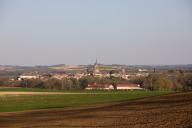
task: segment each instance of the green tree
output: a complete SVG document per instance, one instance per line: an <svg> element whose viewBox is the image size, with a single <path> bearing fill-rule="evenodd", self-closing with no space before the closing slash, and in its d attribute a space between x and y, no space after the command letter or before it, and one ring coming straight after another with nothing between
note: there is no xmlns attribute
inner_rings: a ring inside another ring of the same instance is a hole
<svg viewBox="0 0 192 128"><path fill-rule="evenodd" d="M90 81L86 78L81 78L79 81L79 83L80 89L84 89L88 86L89 82Z"/></svg>
<svg viewBox="0 0 192 128"><path fill-rule="evenodd" d="M169 90L174 89L174 85L172 80L167 77L162 75L154 74L155 75L150 75L147 77L146 78L144 81L144 83L143 87L147 88L145 89L154 90Z"/></svg>

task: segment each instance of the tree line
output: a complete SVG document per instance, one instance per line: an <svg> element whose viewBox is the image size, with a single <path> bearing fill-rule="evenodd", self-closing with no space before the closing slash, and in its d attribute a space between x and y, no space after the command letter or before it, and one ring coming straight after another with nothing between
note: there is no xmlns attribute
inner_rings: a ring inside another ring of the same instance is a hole
<svg viewBox="0 0 192 128"><path fill-rule="evenodd" d="M147 77L134 77L129 80L127 80L120 78L114 77L112 76L104 78L100 78L92 76L85 76L79 79L71 78L64 78L60 80L55 78L51 78L47 80L36 79L32 79L17 81L10 81L9 78L3 77L0 78L0 86L22 87L29 88L33 88L52 89L60 89L65 90L80 89L84 89L90 84L96 83L101 84L110 84L114 86L115 86L120 83L131 83L138 84L142 87L148 90L181 90L185 91L188 90L192 90L192 73L180 73L175 75L165 74L151 74Z"/></svg>
<svg viewBox="0 0 192 128"><path fill-rule="evenodd" d="M192 74L190 73L180 73L182 74L172 75L171 76L168 74L152 74L147 77L138 77L131 79L131 82L134 83L139 84L144 88L150 90L170 90L181 91L185 91L192 90Z"/></svg>

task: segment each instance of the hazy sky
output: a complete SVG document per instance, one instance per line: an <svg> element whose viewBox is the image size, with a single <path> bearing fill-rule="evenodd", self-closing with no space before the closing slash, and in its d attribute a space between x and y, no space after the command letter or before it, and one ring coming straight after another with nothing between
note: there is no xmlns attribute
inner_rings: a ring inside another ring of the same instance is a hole
<svg viewBox="0 0 192 128"><path fill-rule="evenodd" d="M68 64L89 64L94 63L96 57L100 63L109 64L113 63L118 64L187 64L192 63L192 2L189 0L0 0L0 64L21 65L44 65L59 64L63 63Z"/></svg>

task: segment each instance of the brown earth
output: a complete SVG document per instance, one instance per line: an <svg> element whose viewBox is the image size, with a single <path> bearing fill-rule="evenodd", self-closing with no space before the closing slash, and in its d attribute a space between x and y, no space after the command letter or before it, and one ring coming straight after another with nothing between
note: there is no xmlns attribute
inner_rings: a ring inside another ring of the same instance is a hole
<svg viewBox="0 0 192 128"><path fill-rule="evenodd" d="M0 113L0 128L61 128L192 128L192 92L185 93L180 93L163 96L147 98L133 101L129 101L110 105L91 107L87 107L75 109L63 109L45 110L31 111L26 112L4 113Z"/></svg>
<svg viewBox="0 0 192 128"><path fill-rule="evenodd" d="M75 93L71 92L20 92L6 91L2 91L1 93L0 91L0 96L9 95L71 95L69 94L74 95L78 95L87 94L89 93L85 93L81 92L83 93L78 92L80 93L73 92ZM100 94L98 95L102 94L106 94L104 93L90 93L93 94Z"/></svg>

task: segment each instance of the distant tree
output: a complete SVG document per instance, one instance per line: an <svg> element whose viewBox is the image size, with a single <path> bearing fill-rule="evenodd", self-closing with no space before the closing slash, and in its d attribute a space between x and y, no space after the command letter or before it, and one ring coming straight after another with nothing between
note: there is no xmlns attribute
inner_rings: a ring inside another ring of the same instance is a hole
<svg viewBox="0 0 192 128"><path fill-rule="evenodd" d="M71 89L79 89L79 81L78 80L74 78L70 78L70 79L72 83Z"/></svg>
<svg viewBox="0 0 192 128"><path fill-rule="evenodd" d="M70 88L66 86L68 86L68 79L67 78L63 78L62 80L61 78L61 89L68 89Z"/></svg>
<svg viewBox="0 0 192 128"><path fill-rule="evenodd" d="M156 80L154 76L152 75L149 76L145 78L143 87L150 90L154 90L154 85L153 85L155 80Z"/></svg>
<svg viewBox="0 0 192 128"><path fill-rule="evenodd" d="M165 76L154 74L156 75L150 75L145 79L143 87L147 88L145 89L154 90L169 90L174 89L174 84L172 80Z"/></svg>
<svg viewBox="0 0 192 128"><path fill-rule="evenodd" d="M110 78L111 82L112 87L113 85L114 90L117 90L117 85L120 81L119 78L113 77Z"/></svg>
<svg viewBox="0 0 192 128"><path fill-rule="evenodd" d="M112 85L115 91L116 89L117 91L117 84L115 80L112 84Z"/></svg>
<svg viewBox="0 0 192 128"><path fill-rule="evenodd" d="M45 88L52 89L61 89L62 88L62 84L60 80L53 78L49 79L45 82Z"/></svg>
<svg viewBox="0 0 192 128"><path fill-rule="evenodd" d="M112 76L115 72L115 70L111 70L110 72L109 70L110 79Z"/></svg>
<svg viewBox="0 0 192 128"><path fill-rule="evenodd" d="M44 82L42 80L38 79L30 79L32 80L27 80L27 86L30 88L44 88Z"/></svg>
<svg viewBox="0 0 192 128"><path fill-rule="evenodd" d="M94 76L94 72L92 68L90 67L87 68L87 73L92 76Z"/></svg>
<svg viewBox="0 0 192 128"><path fill-rule="evenodd" d="M84 89L88 86L89 82L90 81L86 78L81 78L79 81L79 83L80 89Z"/></svg>
<svg viewBox="0 0 192 128"><path fill-rule="evenodd" d="M28 88L30 84L29 81L30 80L25 79L21 81L20 84L21 87Z"/></svg>
<svg viewBox="0 0 192 128"><path fill-rule="evenodd" d="M175 73L175 71L173 70L169 70L166 72L171 73Z"/></svg>
<svg viewBox="0 0 192 128"><path fill-rule="evenodd" d="M184 74L180 74L177 79L177 80L182 86L184 91L191 90L192 90L192 73L185 73L187 74L182 73Z"/></svg>
<svg viewBox="0 0 192 128"><path fill-rule="evenodd" d="M138 85L143 86L145 79L145 77L135 77L130 80L128 81L135 84L140 84Z"/></svg>
<svg viewBox="0 0 192 128"><path fill-rule="evenodd" d="M0 86L10 86L10 82L8 77L0 77Z"/></svg>

